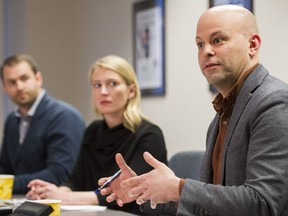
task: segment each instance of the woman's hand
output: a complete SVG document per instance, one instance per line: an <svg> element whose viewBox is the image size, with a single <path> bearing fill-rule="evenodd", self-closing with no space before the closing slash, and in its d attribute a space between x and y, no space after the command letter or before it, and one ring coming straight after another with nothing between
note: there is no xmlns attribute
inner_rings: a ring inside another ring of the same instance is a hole
<svg viewBox="0 0 288 216"><path fill-rule="evenodd" d="M28 187L30 190L26 195L27 198L34 199L61 199L61 200L65 198L65 192L66 191L62 190L54 184L42 180L36 179L29 182Z"/></svg>

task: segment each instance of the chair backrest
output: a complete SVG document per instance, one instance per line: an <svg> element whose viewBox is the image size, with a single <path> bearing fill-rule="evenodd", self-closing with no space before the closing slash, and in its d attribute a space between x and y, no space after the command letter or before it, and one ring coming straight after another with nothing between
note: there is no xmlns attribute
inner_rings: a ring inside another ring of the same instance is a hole
<svg viewBox="0 0 288 216"><path fill-rule="evenodd" d="M204 154L204 151L182 151L184 152L179 152L173 155L169 161L169 167L173 170L176 175L177 176L183 178L188 178L196 180L200 180L200 173L202 158Z"/></svg>

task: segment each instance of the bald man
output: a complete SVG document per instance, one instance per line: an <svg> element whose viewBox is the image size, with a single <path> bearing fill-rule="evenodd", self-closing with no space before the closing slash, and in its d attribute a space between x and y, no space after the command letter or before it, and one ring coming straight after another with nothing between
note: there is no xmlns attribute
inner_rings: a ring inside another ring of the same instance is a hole
<svg viewBox="0 0 288 216"><path fill-rule="evenodd" d="M209 127L207 135L206 151L202 162L201 181L179 178L166 166L158 161L148 153L144 153L145 161L155 168L151 172L138 176L128 167L120 154L116 155L116 160L122 171L121 175L107 188L101 191L102 194L110 194L106 199L110 201L116 200L119 206L136 199L139 205L149 200L152 208L156 212L174 215L244 216L288 216L288 88L287 84L270 75L259 61L259 51L261 42L256 21L254 15L243 7L231 5L225 5L212 8L203 13L198 22L196 37L196 42L198 49L198 61L202 72L210 84L214 86L219 92L213 101L216 114ZM99 184L103 184L105 178L99 180ZM144 205L144 211L148 209L149 205Z"/></svg>

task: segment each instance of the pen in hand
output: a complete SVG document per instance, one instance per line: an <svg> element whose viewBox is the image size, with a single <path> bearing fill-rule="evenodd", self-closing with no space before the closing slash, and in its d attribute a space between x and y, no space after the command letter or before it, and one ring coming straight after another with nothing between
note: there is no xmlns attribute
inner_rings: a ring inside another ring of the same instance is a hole
<svg viewBox="0 0 288 216"><path fill-rule="evenodd" d="M102 189L106 187L115 179L121 174L121 169L115 173L112 177L105 181L103 185L96 189L95 192L97 194L99 194L101 190Z"/></svg>

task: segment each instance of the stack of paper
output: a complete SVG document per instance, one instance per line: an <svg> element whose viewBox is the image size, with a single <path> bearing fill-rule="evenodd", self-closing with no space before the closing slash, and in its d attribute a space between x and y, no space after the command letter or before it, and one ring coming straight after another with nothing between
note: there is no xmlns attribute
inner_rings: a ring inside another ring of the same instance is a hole
<svg viewBox="0 0 288 216"><path fill-rule="evenodd" d="M61 211L104 211L108 208L106 206L92 205L61 205Z"/></svg>

